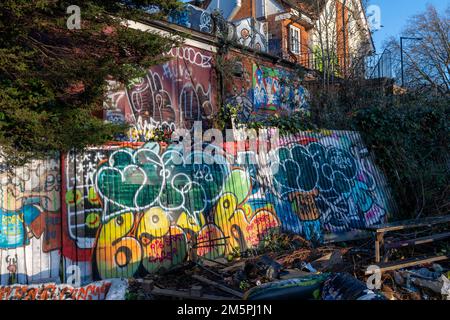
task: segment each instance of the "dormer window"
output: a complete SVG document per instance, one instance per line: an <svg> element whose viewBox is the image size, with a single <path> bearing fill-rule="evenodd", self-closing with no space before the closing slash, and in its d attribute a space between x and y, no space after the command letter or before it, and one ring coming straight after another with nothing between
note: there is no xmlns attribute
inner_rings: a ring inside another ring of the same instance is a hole
<svg viewBox="0 0 450 320"><path fill-rule="evenodd" d="M296 27L291 25L289 29L289 34L290 50L292 53L297 55L300 54L300 29Z"/></svg>

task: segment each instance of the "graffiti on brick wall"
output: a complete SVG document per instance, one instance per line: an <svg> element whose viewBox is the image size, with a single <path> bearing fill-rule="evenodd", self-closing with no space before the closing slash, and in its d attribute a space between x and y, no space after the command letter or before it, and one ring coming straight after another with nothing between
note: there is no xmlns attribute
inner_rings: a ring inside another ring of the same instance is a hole
<svg viewBox="0 0 450 320"><path fill-rule="evenodd" d="M170 132L182 128L191 129L194 121L203 121L206 126L211 123L215 110L215 89L212 66L212 56L210 52L187 46L179 48L174 48L165 55L171 59L166 64L152 67L144 78L136 80L134 86L127 90L113 90L108 98L107 109L105 113L105 119L115 123L131 123L132 128L127 136L120 139L126 141L143 142L152 140L155 128Z"/></svg>
<svg viewBox="0 0 450 320"><path fill-rule="evenodd" d="M236 41L243 46L252 48L259 51L268 52L268 45L267 24L250 18L246 19L240 20L235 22L230 26L233 31L229 36L229 39Z"/></svg>
<svg viewBox="0 0 450 320"><path fill-rule="evenodd" d="M58 271L61 242L60 185L60 170L59 159L50 159L45 161L35 161L22 167L11 169L2 166L0 174L0 284L5 285L20 282L34 281L58 276Z"/></svg>
<svg viewBox="0 0 450 320"><path fill-rule="evenodd" d="M70 153L62 158L62 180L59 176L59 163L35 165L16 173L20 180L2 175L2 194L8 201L2 201L2 245L0 249L2 285L47 279L64 274L64 282L75 273L81 278L81 282L118 277L137 277L164 269L169 269L196 255L209 258L228 257L240 252L265 245L271 234L282 231L300 234L307 239L321 240L325 234L345 232L385 221L390 204L385 181L373 163L358 134L354 132L324 131L301 133L281 138L277 148L264 155L272 161L264 161L250 150L237 154L239 161L231 161L235 148L206 145L186 155L182 154L182 146L177 144L141 143L118 143L88 150L82 153ZM59 212L59 199L64 199L62 220L47 219L50 215ZM255 163L243 161L250 158L257 159Z"/></svg>
<svg viewBox="0 0 450 320"><path fill-rule="evenodd" d="M182 10L174 12L168 17L168 21L175 24L191 29L206 33L213 33L213 20L210 13L200 8L194 6L190 4L186 4Z"/></svg>
<svg viewBox="0 0 450 320"><path fill-rule="evenodd" d="M253 65L253 82L252 95L255 112L262 111L275 111L288 112L288 113L308 108L308 103L309 95L307 90L296 80L294 75L282 69L273 69L262 66Z"/></svg>

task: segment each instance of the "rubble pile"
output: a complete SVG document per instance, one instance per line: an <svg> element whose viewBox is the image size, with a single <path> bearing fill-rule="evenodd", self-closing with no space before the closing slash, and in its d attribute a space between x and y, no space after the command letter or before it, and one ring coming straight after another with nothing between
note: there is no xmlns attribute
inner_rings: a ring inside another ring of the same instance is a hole
<svg viewBox="0 0 450 320"><path fill-rule="evenodd" d="M316 247L297 236L295 240L283 236L275 248L269 248L262 252L253 251L245 253L231 261L225 259L211 260L199 258L171 271L163 271L143 278L130 281L129 290L127 297L131 299L143 299L232 300L299 299L332 300L434 300L450 299L449 267L443 263L385 272L381 276L381 284L379 288L369 289L367 277L364 270L373 260L373 253L371 249L371 241L355 241L350 244L346 243Z"/></svg>

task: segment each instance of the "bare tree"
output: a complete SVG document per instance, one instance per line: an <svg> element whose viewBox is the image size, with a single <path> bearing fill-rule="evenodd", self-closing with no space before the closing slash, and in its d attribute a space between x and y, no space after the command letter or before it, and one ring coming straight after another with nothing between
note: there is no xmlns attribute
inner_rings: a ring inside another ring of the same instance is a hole
<svg viewBox="0 0 450 320"><path fill-rule="evenodd" d="M403 37L414 38L411 40L405 40L403 48L403 63L405 87L419 91L428 90L432 89L436 93L444 95L450 94L450 4L443 13L439 14L434 6L429 5L425 12L419 14L412 17L408 22L402 33ZM395 75L399 83L401 78L401 59L400 44L398 39L391 38L385 46L394 53L394 69Z"/></svg>
<svg viewBox="0 0 450 320"><path fill-rule="evenodd" d="M313 10L316 17L316 26L313 30L311 48L311 50L315 56L316 63L315 67L321 71L323 78L323 85L326 87L335 76L343 78L361 78L364 74L364 65L365 57L372 52L372 48L370 38L370 32L364 11L365 7L361 1L357 0L345 0L341 1L333 0L310 0L310 5Z"/></svg>

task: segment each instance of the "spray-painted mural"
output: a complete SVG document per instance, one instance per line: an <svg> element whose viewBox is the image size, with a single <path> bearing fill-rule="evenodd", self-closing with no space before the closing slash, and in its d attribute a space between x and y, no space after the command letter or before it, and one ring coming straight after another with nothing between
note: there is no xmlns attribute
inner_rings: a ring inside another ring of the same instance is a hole
<svg viewBox="0 0 450 320"><path fill-rule="evenodd" d="M289 112L297 111L303 109L308 109L309 92L299 83L294 74L282 69L274 69L254 64L253 67L253 101L255 112L264 111L276 111L280 112L284 111Z"/></svg>
<svg viewBox="0 0 450 320"><path fill-rule="evenodd" d="M27 166L11 169L3 166L0 171L0 285L6 285L18 282L23 283L35 282L44 279L59 277L59 271L61 240L60 189L60 167L58 159L52 160L46 161L34 161Z"/></svg>
<svg viewBox="0 0 450 320"><path fill-rule="evenodd" d="M213 116L216 112L215 105L216 92L212 62L212 53L192 47L173 48L167 55L171 59L163 65L152 67L148 72L147 76L141 79L137 79L134 86L127 90L119 90L111 83L113 89L106 103L105 120L117 123L128 123L132 125L129 135L120 139L127 141L147 141L151 140L155 128L171 131L182 128L190 129L194 121L203 121L206 127L210 123Z"/></svg>
<svg viewBox="0 0 450 320"><path fill-rule="evenodd" d="M235 41L242 45L246 47L252 48L259 51L268 52L268 38L267 23L261 22L256 20L252 18L247 18L238 21L234 21L229 28L233 31L228 36L229 40Z"/></svg>
<svg viewBox="0 0 450 320"><path fill-rule="evenodd" d="M168 21L179 25L184 27L206 33L212 33L214 25L212 17L210 13L200 8L194 6L190 4L186 4L182 10L174 12L168 17Z"/></svg>
<svg viewBox="0 0 450 320"><path fill-rule="evenodd" d="M282 231L300 234L308 239L320 241L326 233L341 233L384 221L390 208L385 180L375 167L358 134L354 132L323 131L302 133L279 139L278 147L263 155L265 159L249 150L238 154L227 143L222 147L208 145L185 155L180 144L146 143L118 143L76 154L72 152L61 158L62 168L58 161L34 162L29 166L15 169L14 174L4 171L1 176L2 198L0 249L1 285L59 279L64 282L77 277L83 283L98 279L139 276L174 266L195 255L211 258L225 257L265 244L270 235ZM244 161L253 157L257 160L254 164Z"/></svg>
<svg viewBox="0 0 450 320"><path fill-rule="evenodd" d="M310 94L306 88L302 86L299 77L294 72L283 69L276 69L261 65L257 65L246 60L245 63L237 62L237 69L241 70L239 76L233 78L233 81L228 84L225 105L237 106L239 111L238 116L239 120L244 122L261 119L271 115L278 114L288 115L294 112L301 111L308 113L309 109Z"/></svg>

